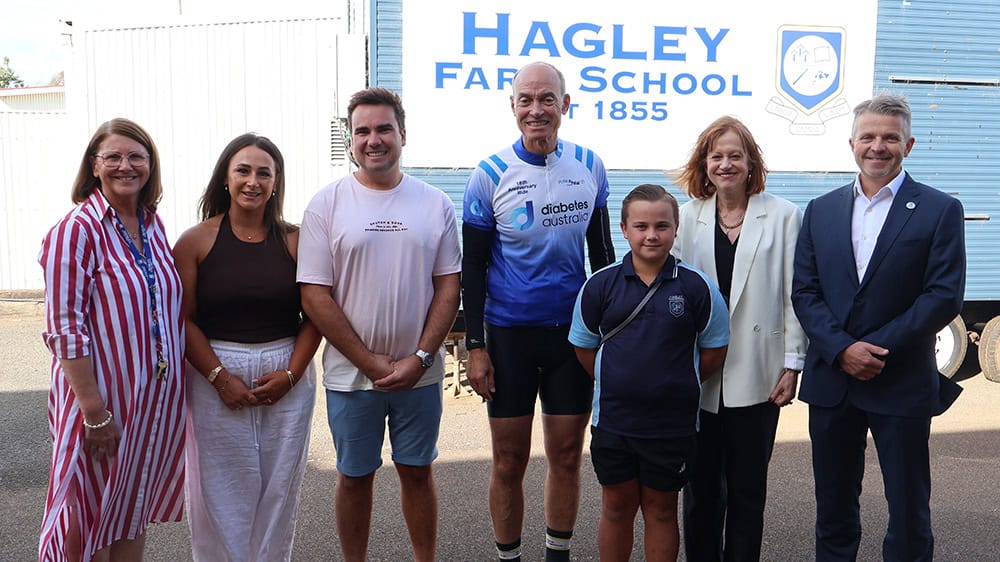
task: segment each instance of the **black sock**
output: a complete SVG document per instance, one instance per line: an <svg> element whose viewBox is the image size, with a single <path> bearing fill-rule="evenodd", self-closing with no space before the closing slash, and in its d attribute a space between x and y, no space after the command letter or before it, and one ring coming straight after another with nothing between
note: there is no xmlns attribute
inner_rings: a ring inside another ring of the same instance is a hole
<svg viewBox="0 0 1000 562"><path fill-rule="evenodd" d="M512 542L504 544L496 542L498 560L503 561L508 561L521 562L521 539L519 538Z"/></svg>
<svg viewBox="0 0 1000 562"><path fill-rule="evenodd" d="M559 531L548 528L546 530L546 539L545 562L568 562L570 559L570 540L573 534L572 530L568 531Z"/></svg>

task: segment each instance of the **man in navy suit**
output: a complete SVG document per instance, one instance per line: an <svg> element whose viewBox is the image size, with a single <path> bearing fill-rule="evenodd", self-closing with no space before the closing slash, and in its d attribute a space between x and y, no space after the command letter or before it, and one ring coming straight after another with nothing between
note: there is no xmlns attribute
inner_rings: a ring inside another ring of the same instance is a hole
<svg viewBox="0 0 1000 562"><path fill-rule="evenodd" d="M810 406L809 420L817 508L816 551L817 561L856 560L861 534L859 503L868 430L874 439L882 472L890 520L883 544L884 561L932 560L933 544L929 503L931 489L928 444L931 417L946 411L962 389L938 372L935 356L935 336L962 308L966 271L963 210L959 200L913 180L901 165L913 146L910 109L904 96L880 95L856 106L851 144L860 172L854 182L811 201L805 212L796 250L792 299L796 314L810 340L799 397Z"/></svg>

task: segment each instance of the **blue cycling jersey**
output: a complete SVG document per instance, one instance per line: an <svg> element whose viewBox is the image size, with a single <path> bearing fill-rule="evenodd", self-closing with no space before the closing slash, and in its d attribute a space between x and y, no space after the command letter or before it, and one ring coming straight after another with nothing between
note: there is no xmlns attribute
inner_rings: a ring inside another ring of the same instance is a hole
<svg viewBox="0 0 1000 562"><path fill-rule="evenodd" d="M560 139L555 151L547 155L530 153L520 140L482 161L471 176L465 188L463 222L477 229L496 232L487 273L486 322L499 326L556 326L571 322L575 297L586 277L584 259L587 228L595 209L607 206L609 187L604 163L593 151Z"/></svg>

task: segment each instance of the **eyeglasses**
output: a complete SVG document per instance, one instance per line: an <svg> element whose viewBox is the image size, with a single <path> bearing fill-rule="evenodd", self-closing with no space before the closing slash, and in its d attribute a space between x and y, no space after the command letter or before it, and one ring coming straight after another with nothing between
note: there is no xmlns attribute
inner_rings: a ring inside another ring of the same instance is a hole
<svg viewBox="0 0 1000 562"><path fill-rule="evenodd" d="M119 153L112 152L112 153L99 154L95 156L101 159L105 165L114 168L120 167L123 161L127 159L128 163L134 168L145 167L148 165L149 159L148 155L136 152L132 152L125 156Z"/></svg>

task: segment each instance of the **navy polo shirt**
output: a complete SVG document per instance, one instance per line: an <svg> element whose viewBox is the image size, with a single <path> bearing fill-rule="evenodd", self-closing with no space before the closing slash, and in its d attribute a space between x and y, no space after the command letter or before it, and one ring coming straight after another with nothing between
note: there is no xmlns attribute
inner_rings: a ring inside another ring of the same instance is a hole
<svg viewBox="0 0 1000 562"><path fill-rule="evenodd" d="M668 438L689 436L697 431L701 389L699 363L701 348L717 348L727 346L729 341L729 320L727 307L719 290L702 272L670 256L659 274L662 284L640 313L624 328L598 349L595 367L596 388L594 393L592 425L616 434L641 438ZM597 272L586 281L577 298L569 339L576 347L597 349L602 335L614 329L632 312L648 291L648 286L635 274L631 251L620 261Z"/></svg>

